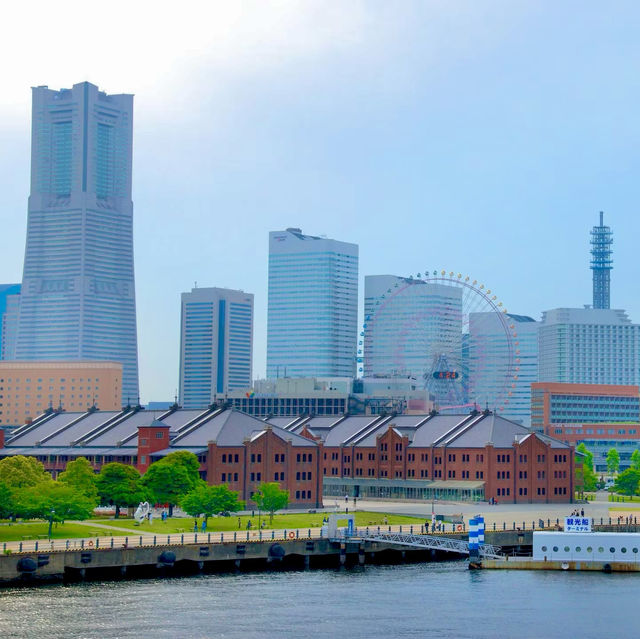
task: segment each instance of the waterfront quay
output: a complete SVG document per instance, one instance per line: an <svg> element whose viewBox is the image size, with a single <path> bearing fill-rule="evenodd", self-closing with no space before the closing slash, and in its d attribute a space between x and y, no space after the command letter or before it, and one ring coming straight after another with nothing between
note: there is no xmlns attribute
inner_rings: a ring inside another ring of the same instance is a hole
<svg viewBox="0 0 640 639"><path fill-rule="evenodd" d="M329 538L321 528L222 533L185 533L166 535L136 535L43 541L6 542L0 555L0 585L133 577L160 577L207 572L226 572L322 568L424 562L461 558L466 555L435 547L419 547L399 544L389 540L375 540L376 535L398 533L428 539L424 525L391 525L356 528L347 536ZM486 543L499 548L506 555L530 554L532 545L533 531L542 529L536 526L508 528L486 531ZM467 541L467 534L458 523L448 532L431 535L431 539ZM602 529L640 532L640 526L604 525ZM557 523L551 522L549 529L555 529Z"/></svg>

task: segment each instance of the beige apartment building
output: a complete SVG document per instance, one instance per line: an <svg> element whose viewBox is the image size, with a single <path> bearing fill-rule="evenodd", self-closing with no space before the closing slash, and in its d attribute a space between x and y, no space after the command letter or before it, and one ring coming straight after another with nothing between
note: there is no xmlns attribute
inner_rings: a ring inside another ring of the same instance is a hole
<svg viewBox="0 0 640 639"><path fill-rule="evenodd" d="M102 410L119 410L122 406L122 363L108 361L0 361L0 426L14 426L23 424L33 419L50 407L71 412L85 411L94 406Z"/></svg>

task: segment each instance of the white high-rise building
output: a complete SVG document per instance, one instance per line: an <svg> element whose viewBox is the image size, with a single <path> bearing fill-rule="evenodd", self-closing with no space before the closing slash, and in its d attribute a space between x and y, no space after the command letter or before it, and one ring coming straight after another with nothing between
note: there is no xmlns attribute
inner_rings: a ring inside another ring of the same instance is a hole
<svg viewBox="0 0 640 639"><path fill-rule="evenodd" d="M559 308L544 312L539 331L539 381L590 384L639 385L640 380L640 325L631 323L625 311L612 309L572 308Z"/></svg>
<svg viewBox="0 0 640 639"><path fill-rule="evenodd" d="M501 416L515 420L529 427L531 419L531 384L538 381L538 323L532 317L510 314L503 317L495 312L469 313L468 357L469 379L469 400L476 403L479 407L499 410ZM504 318L507 318L510 335L505 332Z"/></svg>
<svg viewBox="0 0 640 639"><path fill-rule="evenodd" d="M356 368L357 315L358 303L358 245L315 236L304 235L300 229L290 228L284 231L270 232L269 239L268 333L267 338L267 377L355 377Z"/></svg>
<svg viewBox="0 0 640 639"><path fill-rule="evenodd" d="M108 95L90 83L84 82L58 92L44 86L33 88L31 167L31 187L29 199L26 248L14 358L25 360L109 360L123 364L122 401L134 403L138 397L138 371L132 223L133 207L131 196L133 95Z"/></svg>
<svg viewBox="0 0 640 639"><path fill-rule="evenodd" d="M363 377L387 377L404 376L414 378L422 384L430 382L428 378L437 367L446 366L447 370L461 372L462 360L462 289L442 284L425 282L419 279L404 278L392 275L365 276L365 304Z"/></svg>
<svg viewBox="0 0 640 639"><path fill-rule="evenodd" d="M253 306L254 295L242 291L220 288L195 288L181 295L181 336L179 396L181 405L186 408L203 408L212 403L216 397L221 398L230 390L250 388L252 379Z"/></svg>

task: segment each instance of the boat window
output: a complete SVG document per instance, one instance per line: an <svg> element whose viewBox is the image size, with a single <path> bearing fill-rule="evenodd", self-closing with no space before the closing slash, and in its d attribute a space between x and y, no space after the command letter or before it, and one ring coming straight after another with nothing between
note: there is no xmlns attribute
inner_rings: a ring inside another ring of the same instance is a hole
<svg viewBox="0 0 640 639"><path fill-rule="evenodd" d="M558 552L558 547L556 546L554 546L553 549L554 552Z"/></svg>
<svg viewBox="0 0 640 639"><path fill-rule="evenodd" d="M635 548L635 546L632 550L632 552L637 554L638 552L638 548Z"/></svg>
<svg viewBox="0 0 640 639"><path fill-rule="evenodd" d="M575 550L577 552L581 552L581 547L579 546L577 546Z"/></svg>
<svg viewBox="0 0 640 639"><path fill-rule="evenodd" d="M592 553L593 551L593 549L590 545L588 548L587 546L587 551L588 553Z"/></svg>
<svg viewBox="0 0 640 639"><path fill-rule="evenodd" d="M610 551L611 553L615 553L615 549L614 547L610 547Z"/></svg>
<svg viewBox="0 0 640 639"><path fill-rule="evenodd" d="M627 551L626 547L622 547L621 550L622 553L626 553Z"/></svg>
<svg viewBox="0 0 640 639"><path fill-rule="evenodd" d="M568 552L570 551L570 547L569 546L565 546L564 548L564 552Z"/></svg>
<svg viewBox="0 0 640 639"><path fill-rule="evenodd" d="M542 546L541 549L544 552L548 551L547 550L547 546Z"/></svg>
<svg viewBox="0 0 640 639"><path fill-rule="evenodd" d="M599 553L603 553L604 552L604 548L603 547L599 547L598 550Z"/></svg>

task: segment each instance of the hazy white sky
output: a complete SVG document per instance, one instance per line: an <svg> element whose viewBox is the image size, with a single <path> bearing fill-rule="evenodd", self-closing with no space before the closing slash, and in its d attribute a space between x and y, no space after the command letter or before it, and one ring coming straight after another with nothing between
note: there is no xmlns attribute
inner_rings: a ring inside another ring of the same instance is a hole
<svg viewBox="0 0 640 639"><path fill-rule="evenodd" d="M408 274L435 268L465 272L489 285L511 311L538 317L543 309L591 302L587 233L602 208L615 233L612 302L640 320L635 254L640 222L636 213L638 196L640 9L635 2L470 1L182 2L26 2L1 11L0 56L4 62L0 111L0 283L21 280L29 176L30 86L45 84L56 90L87 79L109 93L134 92L134 212L141 391L143 400L171 398L178 384L179 294L194 285L238 287L256 294L255 375L265 372L267 233L288 226L360 244L360 275L380 273Z"/></svg>

